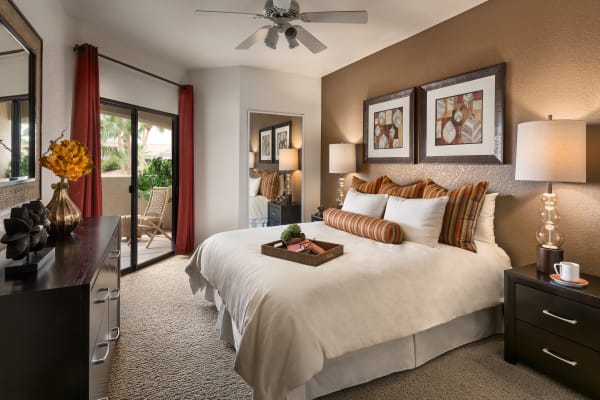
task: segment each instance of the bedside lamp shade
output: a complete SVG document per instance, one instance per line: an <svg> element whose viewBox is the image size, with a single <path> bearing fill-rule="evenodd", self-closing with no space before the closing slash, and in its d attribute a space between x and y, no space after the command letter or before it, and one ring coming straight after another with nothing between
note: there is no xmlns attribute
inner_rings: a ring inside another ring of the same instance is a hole
<svg viewBox="0 0 600 400"><path fill-rule="evenodd" d="M279 149L279 171L292 171L298 169L298 150L293 148L287 149Z"/></svg>
<svg viewBox="0 0 600 400"><path fill-rule="evenodd" d="M249 152L249 168L251 169L255 168L255 157L254 152Z"/></svg>
<svg viewBox="0 0 600 400"><path fill-rule="evenodd" d="M518 124L515 179L529 181L566 182L586 182L586 121L565 120L549 120L545 121L534 121Z"/></svg>
<svg viewBox="0 0 600 400"><path fill-rule="evenodd" d="M356 148L355 144L329 144L329 172L332 173L342 173L340 174L355 172L356 170Z"/></svg>
<svg viewBox="0 0 600 400"><path fill-rule="evenodd" d="M540 212L541 223L536 232L536 239L539 245L537 249L537 269L542 272L553 273L555 263L562 261L563 257L563 251L561 247L564 242L565 238L559 227L560 217L557 208L557 196L552 190L552 182L586 182L586 121L566 120L553 120L550 115L548 120L526 122L518 125L515 173L515 180L536 181L547 181L547 190L541 197L543 206Z"/></svg>

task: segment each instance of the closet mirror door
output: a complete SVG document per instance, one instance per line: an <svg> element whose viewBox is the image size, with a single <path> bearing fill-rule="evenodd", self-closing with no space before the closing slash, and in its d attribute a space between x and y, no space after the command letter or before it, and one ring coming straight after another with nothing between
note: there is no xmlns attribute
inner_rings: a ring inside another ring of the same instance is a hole
<svg viewBox="0 0 600 400"><path fill-rule="evenodd" d="M248 158L248 227L254 228L267 226L284 225L301 222L303 191L302 163L303 125L303 115L284 114L250 111L248 115L248 125L249 129L248 138L249 149Z"/></svg>

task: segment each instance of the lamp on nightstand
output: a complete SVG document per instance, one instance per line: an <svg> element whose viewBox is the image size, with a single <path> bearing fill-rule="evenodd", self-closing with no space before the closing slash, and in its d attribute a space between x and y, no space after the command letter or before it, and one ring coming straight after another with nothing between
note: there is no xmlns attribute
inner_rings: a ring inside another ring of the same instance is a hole
<svg viewBox="0 0 600 400"><path fill-rule="evenodd" d="M298 150L293 148L286 149L279 149L279 170L285 172L284 189L284 193L286 196L287 203L291 204L290 174L290 172L298 169Z"/></svg>
<svg viewBox="0 0 600 400"><path fill-rule="evenodd" d="M563 260L563 251L561 247L565 238L559 227L559 215L556 208L557 196L552 190L552 182L586 182L586 126L585 121L568 120L553 120L551 115L548 120L527 122L518 124L517 137L515 179L527 181L547 181L547 192L542 194L541 198L543 206L540 212L541 224L536 232L536 238L539 245L537 249L537 269L542 272L553 273L553 264Z"/></svg>
<svg viewBox="0 0 600 400"><path fill-rule="evenodd" d="M251 169L255 168L255 153L251 151L249 153L249 169Z"/></svg>
<svg viewBox="0 0 600 400"><path fill-rule="evenodd" d="M340 144L329 144L329 173L335 174L344 174L351 173L356 171L356 148L355 144L342 143ZM338 188L336 201L339 207L344 203L344 176L342 175L338 179Z"/></svg>

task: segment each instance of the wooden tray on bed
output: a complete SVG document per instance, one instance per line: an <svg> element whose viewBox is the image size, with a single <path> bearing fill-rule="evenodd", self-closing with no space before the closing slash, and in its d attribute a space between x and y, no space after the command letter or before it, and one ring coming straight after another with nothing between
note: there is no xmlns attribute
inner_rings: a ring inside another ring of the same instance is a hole
<svg viewBox="0 0 600 400"><path fill-rule="evenodd" d="M261 253L269 256L291 261L313 266L317 266L323 263L339 256L343 254L343 245L332 243L313 240L311 241L322 247L325 251L324 253L315 255L308 253L301 252L301 253L289 251L284 247L273 247L277 244L281 244L280 240L261 245Z"/></svg>

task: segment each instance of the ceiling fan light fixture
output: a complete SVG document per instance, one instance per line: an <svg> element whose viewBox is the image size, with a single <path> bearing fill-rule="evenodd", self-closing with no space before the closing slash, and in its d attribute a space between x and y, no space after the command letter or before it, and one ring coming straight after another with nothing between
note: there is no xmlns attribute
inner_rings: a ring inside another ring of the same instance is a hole
<svg viewBox="0 0 600 400"><path fill-rule="evenodd" d="M290 38L286 36L286 38L288 42L289 48L292 49L298 46L299 46L299 42L294 38Z"/></svg>
<svg viewBox="0 0 600 400"><path fill-rule="evenodd" d="M288 40L293 39L295 39L297 35L297 31L295 27L291 26L285 30L285 35Z"/></svg>
<svg viewBox="0 0 600 400"><path fill-rule="evenodd" d="M275 26L273 26L268 29L268 32L264 42L266 46L272 49L276 49L279 36L278 32L278 28Z"/></svg>

